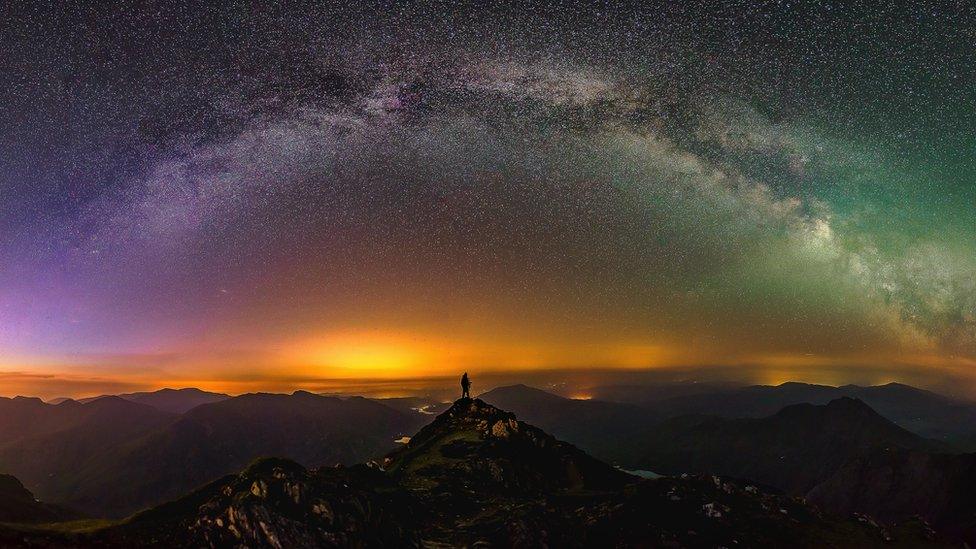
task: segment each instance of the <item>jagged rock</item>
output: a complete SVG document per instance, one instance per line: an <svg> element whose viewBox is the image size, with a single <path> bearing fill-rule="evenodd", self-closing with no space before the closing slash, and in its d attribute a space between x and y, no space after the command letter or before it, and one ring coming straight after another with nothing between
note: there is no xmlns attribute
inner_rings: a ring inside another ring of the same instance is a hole
<svg viewBox="0 0 976 549"><path fill-rule="evenodd" d="M940 541L925 528L882 528L872 523L824 517L800 500L774 495L720 477L684 475L680 478L640 479L622 472L478 399L461 399L413 437L410 442L383 460L384 467L321 468L312 472L289 460L261 459L239 474L224 477L178 500L141 513L120 525L74 537L25 538L23 532L8 534L0 526L0 546L30 543L42 546L271 548L296 547L593 547L619 546L705 547L764 546L823 547L939 546Z"/></svg>

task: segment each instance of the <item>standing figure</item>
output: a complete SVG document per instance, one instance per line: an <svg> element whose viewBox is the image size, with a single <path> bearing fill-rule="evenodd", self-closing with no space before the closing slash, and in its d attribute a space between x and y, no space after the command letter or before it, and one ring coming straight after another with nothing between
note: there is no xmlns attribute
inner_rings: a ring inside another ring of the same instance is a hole
<svg viewBox="0 0 976 549"><path fill-rule="evenodd" d="M460 383L462 391L462 398L470 398L470 389L471 383L468 376L467 371L462 375Z"/></svg>

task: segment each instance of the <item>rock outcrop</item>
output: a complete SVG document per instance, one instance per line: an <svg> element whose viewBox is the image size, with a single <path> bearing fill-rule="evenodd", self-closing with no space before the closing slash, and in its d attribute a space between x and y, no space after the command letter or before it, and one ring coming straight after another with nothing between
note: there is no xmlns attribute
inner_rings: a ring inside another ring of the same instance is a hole
<svg viewBox="0 0 976 549"><path fill-rule="evenodd" d="M671 477L652 480L636 478L598 460L499 409L476 399L461 399L414 436L404 447L377 462L349 467L327 467L312 471L285 459L262 459L236 475L229 475L175 501L139 514L120 524L68 535L61 531L8 531L0 527L0 544L47 547L365 547L622 547L645 546L680 547L788 546L793 547L914 547L941 546L941 541L921 522L886 529L865 519L840 519L820 514L801 500L764 493L756 487L708 475Z"/></svg>
<svg viewBox="0 0 976 549"><path fill-rule="evenodd" d="M410 442L384 460L384 467L407 486L418 488L459 490L475 493L515 492L521 494L576 490L614 490L634 481L633 477L588 455L572 445L558 440L539 429L517 420L513 413L500 410L478 399L461 399L413 437Z"/></svg>

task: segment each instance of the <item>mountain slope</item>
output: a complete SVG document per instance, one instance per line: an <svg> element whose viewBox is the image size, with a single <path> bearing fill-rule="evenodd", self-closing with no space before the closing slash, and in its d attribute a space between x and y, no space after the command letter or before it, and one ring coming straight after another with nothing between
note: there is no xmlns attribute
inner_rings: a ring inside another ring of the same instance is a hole
<svg viewBox="0 0 976 549"><path fill-rule="evenodd" d="M976 454L950 455L908 450L897 448L886 448L867 454L849 462L832 476L809 491L807 498L816 505L842 513L862 513L888 523L919 516L930 522L933 526L951 537L976 545L976 501L973 497L972 488L976 483Z"/></svg>
<svg viewBox="0 0 976 549"><path fill-rule="evenodd" d="M144 424L149 425L168 421L172 416L149 407L126 401L117 397L103 397L84 404L73 400L67 400L55 405L46 403L36 398L16 397L11 399L0 397L0 447L8 447L25 438L42 438L52 434L69 432L75 429L87 429L98 432L110 437L119 431L130 433L136 426Z"/></svg>
<svg viewBox="0 0 976 549"><path fill-rule="evenodd" d="M774 386L760 385L678 396L659 400L650 404L649 408L660 416L669 417L691 414L706 414L729 418L764 417L772 415L785 407L797 404L812 404L821 405L847 395L837 387L790 382Z"/></svg>
<svg viewBox="0 0 976 549"><path fill-rule="evenodd" d="M712 394L732 391L743 387L742 383L690 381L668 381L629 385L625 384L596 386L586 390L592 398L607 401L631 404L645 407L659 401L673 398L704 394Z"/></svg>
<svg viewBox="0 0 976 549"><path fill-rule="evenodd" d="M66 494L87 468L97 466L106 450L110 450L171 422L174 416L144 405L113 397L105 397L86 404L70 401L52 405L30 400L0 402L0 469L8 472L20 479L43 500L64 503Z"/></svg>
<svg viewBox="0 0 976 549"><path fill-rule="evenodd" d="M146 392L123 393L116 395L106 395L77 399L81 403L88 403L102 398L115 397L130 401L148 405L162 411L177 414L181 414L199 405L222 401L232 397L227 394L208 392L195 388L187 388L177 389L165 388L156 391ZM71 399L55 399L49 402L54 404Z"/></svg>
<svg viewBox="0 0 976 549"><path fill-rule="evenodd" d="M507 413L478 400L462 399L416 434L410 444L385 458L386 470L376 463L348 467L324 467L313 471L283 459L262 459L240 473L225 476L185 496L114 525L81 531L65 529L11 529L0 526L0 543L52 547L427 547L604 547L659 546L690 547L744 546L839 547L944 547L931 531L916 523L883 530L867 521L843 520L820 514L799 500L762 493L755 488L709 476L644 480L626 475Z"/></svg>
<svg viewBox="0 0 976 549"><path fill-rule="evenodd" d="M844 464L878 447L936 450L941 447L938 442L926 440L899 427L882 417L861 401L844 397L820 406L801 404L787 407L767 418L732 420L712 417L686 416L666 421L650 432L641 442L646 453L634 466L662 473L693 473L704 472L752 480L795 494L803 494L838 471Z"/></svg>
<svg viewBox="0 0 976 549"><path fill-rule="evenodd" d="M641 407L613 402L569 399L538 389L522 385L513 385L494 389L478 397L484 401L514 413L519 417L561 439L569 442L602 459L612 462L625 462L633 459L632 446L629 442L654 423L653 418Z"/></svg>
<svg viewBox="0 0 976 549"><path fill-rule="evenodd" d="M291 395L275 394L250 394L196 407L163 427L110 448L88 462L75 476L77 481L59 493L60 501L110 516L121 516L177 496L210 480L240 469L255 459L264 456L284 456L308 466L354 463L389 450L397 437L413 431L424 418L418 414L407 415L363 398L338 399L299 391Z"/></svg>
<svg viewBox="0 0 976 549"><path fill-rule="evenodd" d="M852 385L837 387L788 382L774 386L761 385L730 389L700 391L696 393L679 395L668 398L654 398L643 403L648 412L662 419L681 415L706 414L729 418L764 417L774 414L784 407L803 403L821 405L842 397L857 398L894 423L923 437L940 440L965 451L976 451L976 404L958 401L929 391L897 383L867 387ZM640 400L640 391L634 390L629 393L610 393L620 397ZM660 390L651 387L644 389L649 395L659 395Z"/></svg>
<svg viewBox="0 0 976 549"><path fill-rule="evenodd" d="M165 412L182 414L200 405L223 401L231 398L229 395L204 391L194 388L173 389L165 388L157 391L132 393L117 395L121 398L148 405Z"/></svg>
<svg viewBox="0 0 976 549"><path fill-rule="evenodd" d="M163 547L299 547L414 546L411 511L417 503L406 492L397 489L386 475L362 465L350 468L327 468L311 471L292 461L267 457L256 462L239 474L224 477L187 496L139 514L119 526L108 529L98 537L113 546L141 546L151 539L151 545Z"/></svg>
<svg viewBox="0 0 976 549"><path fill-rule="evenodd" d="M865 387L849 385L839 388L848 395L862 400L885 417L890 419L898 425L924 437L943 441L957 449L970 452L976 451L976 405L969 402L958 401L939 394L902 384L891 383L886 385Z"/></svg>
<svg viewBox="0 0 976 549"><path fill-rule="evenodd" d="M39 502L30 491L26 489L18 479L10 475L0 474L0 522L30 523L59 521L73 518L76 514L57 506Z"/></svg>
<svg viewBox="0 0 976 549"><path fill-rule="evenodd" d="M517 420L515 415L492 406L479 399L461 399L421 430L403 447L386 458L383 465L406 485L441 490L492 490L527 492L567 490L615 490L634 479L628 475L591 457L574 446L560 441L537 428ZM459 478L464 478L464 486L444 485Z"/></svg>

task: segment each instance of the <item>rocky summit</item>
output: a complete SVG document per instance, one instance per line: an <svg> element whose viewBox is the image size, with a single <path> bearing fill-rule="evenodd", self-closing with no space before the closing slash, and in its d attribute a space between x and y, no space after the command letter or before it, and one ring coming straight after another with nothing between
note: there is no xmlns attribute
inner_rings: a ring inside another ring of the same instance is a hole
<svg viewBox="0 0 976 549"><path fill-rule="evenodd" d="M560 441L537 428L517 420L514 414L501 410L478 399L461 399L416 434L405 447L387 457L382 466L409 488L441 492L480 494L532 494L579 490L608 490L617 489L632 481L633 477L588 455L574 446Z"/></svg>
<svg viewBox="0 0 976 549"><path fill-rule="evenodd" d="M287 459L261 459L239 474L226 476L181 498L113 524L84 528L0 527L0 543L5 546L56 547L424 547L732 547L741 546L842 547L943 546L935 534L922 522L914 521L884 528L863 517L838 518L822 515L799 499L766 493L755 486L708 475L639 479L600 461L497 408L476 399L461 399L421 430L406 445L385 457L362 465L309 470Z"/></svg>
<svg viewBox="0 0 976 549"><path fill-rule="evenodd" d="M365 466L325 468L311 471L289 460L266 458L256 462L241 473L217 481L186 497L136 515L122 524L106 529L100 539L114 546L199 547L328 547L417 545L409 511L418 505L408 492L400 489L381 471Z"/></svg>

